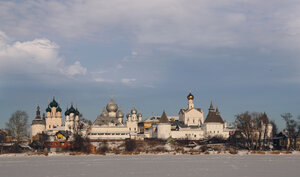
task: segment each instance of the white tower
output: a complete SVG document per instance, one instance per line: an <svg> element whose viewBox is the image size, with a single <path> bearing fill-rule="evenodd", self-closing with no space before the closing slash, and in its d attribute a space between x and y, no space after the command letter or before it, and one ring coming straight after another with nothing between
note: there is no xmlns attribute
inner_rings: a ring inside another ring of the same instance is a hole
<svg viewBox="0 0 300 177"><path fill-rule="evenodd" d="M35 135L43 133L45 130L45 120L43 119L41 119L40 114L40 108L41 107L37 106L36 116L34 120L32 122L32 126L31 124L32 131L31 136L35 136Z"/></svg>
<svg viewBox="0 0 300 177"><path fill-rule="evenodd" d="M171 124L170 124L165 112L166 111L164 111L160 119L160 121L157 126L157 138L160 139L164 139L164 140L168 139L171 135Z"/></svg>

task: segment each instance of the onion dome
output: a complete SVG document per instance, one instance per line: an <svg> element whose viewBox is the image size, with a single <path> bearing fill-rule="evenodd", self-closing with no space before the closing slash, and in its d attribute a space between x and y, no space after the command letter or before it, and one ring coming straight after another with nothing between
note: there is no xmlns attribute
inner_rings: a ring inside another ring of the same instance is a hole
<svg viewBox="0 0 300 177"><path fill-rule="evenodd" d="M59 105L56 110L58 112L62 112L62 110Z"/></svg>
<svg viewBox="0 0 300 177"><path fill-rule="evenodd" d="M140 113L139 112L137 116L139 117L142 117L142 114Z"/></svg>
<svg viewBox="0 0 300 177"><path fill-rule="evenodd" d="M116 115L118 119L119 118L123 118L124 117L124 113L120 110L118 110Z"/></svg>
<svg viewBox="0 0 300 177"><path fill-rule="evenodd" d="M187 97L188 100L193 100L194 98L194 97L190 92Z"/></svg>
<svg viewBox="0 0 300 177"><path fill-rule="evenodd" d="M54 107L58 107L58 103L56 101L54 96L53 99L51 103L49 104L51 108Z"/></svg>
<svg viewBox="0 0 300 177"><path fill-rule="evenodd" d="M79 115L80 113L78 110L78 108L76 108L75 113L75 115Z"/></svg>
<svg viewBox="0 0 300 177"><path fill-rule="evenodd" d="M68 107L67 108L65 112L65 116L69 115L70 113Z"/></svg>
<svg viewBox="0 0 300 177"><path fill-rule="evenodd" d="M101 117L108 117L108 114L104 106L102 113L101 112Z"/></svg>
<svg viewBox="0 0 300 177"><path fill-rule="evenodd" d="M69 110L70 113L75 113L76 111L74 107L73 106L72 104Z"/></svg>
<svg viewBox="0 0 300 177"><path fill-rule="evenodd" d="M137 109L136 111L135 106L131 111L132 114L137 114Z"/></svg>
<svg viewBox="0 0 300 177"><path fill-rule="evenodd" d="M51 108L48 106L46 110L46 112L51 112Z"/></svg>
<svg viewBox="0 0 300 177"><path fill-rule="evenodd" d="M109 104L107 104L106 108L108 112L116 112L118 109L117 103L116 105L115 103L112 98Z"/></svg>
<svg viewBox="0 0 300 177"><path fill-rule="evenodd" d="M129 118L130 114L129 112L127 115L126 113L126 117Z"/></svg>

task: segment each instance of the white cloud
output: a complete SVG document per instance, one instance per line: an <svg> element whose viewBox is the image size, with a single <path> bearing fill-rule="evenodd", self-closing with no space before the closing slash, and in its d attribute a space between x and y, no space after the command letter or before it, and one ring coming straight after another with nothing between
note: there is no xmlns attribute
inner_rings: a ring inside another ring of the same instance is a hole
<svg viewBox="0 0 300 177"><path fill-rule="evenodd" d="M85 67L81 66L80 62L78 61L71 65L65 65L66 61L63 57L59 56L59 46L55 43L47 39L35 39L31 41L23 41L25 42L18 41L11 44L8 42L7 38L4 33L0 31L0 73L7 74L14 74L35 75L36 78L40 75L52 75L50 74L61 75L66 77L70 77L78 75L82 75L86 74L87 70Z"/></svg>
<svg viewBox="0 0 300 177"><path fill-rule="evenodd" d="M84 67L82 67L79 61L77 61L72 65L67 67L67 74L70 76L81 75L85 75L87 71L88 70Z"/></svg>
<svg viewBox="0 0 300 177"><path fill-rule="evenodd" d="M133 83L137 80L134 78L124 78L120 81L123 83L128 85Z"/></svg>

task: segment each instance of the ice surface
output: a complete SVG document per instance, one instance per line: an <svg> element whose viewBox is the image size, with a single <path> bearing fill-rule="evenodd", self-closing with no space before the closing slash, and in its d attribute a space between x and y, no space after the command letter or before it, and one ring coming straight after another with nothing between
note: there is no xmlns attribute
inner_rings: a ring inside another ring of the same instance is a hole
<svg viewBox="0 0 300 177"><path fill-rule="evenodd" d="M118 156L32 156L18 156L14 157L8 156L4 156L0 157L0 177L79 177L83 176L98 177L147 177L152 176L163 177L167 176L176 177L187 177L191 176L196 177L299 177L300 159L300 155L141 155L123 156Z"/></svg>

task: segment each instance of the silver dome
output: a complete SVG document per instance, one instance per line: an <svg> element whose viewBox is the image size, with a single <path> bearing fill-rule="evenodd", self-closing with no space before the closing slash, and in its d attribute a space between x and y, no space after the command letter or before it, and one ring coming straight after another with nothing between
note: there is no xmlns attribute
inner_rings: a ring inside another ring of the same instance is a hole
<svg viewBox="0 0 300 177"><path fill-rule="evenodd" d="M102 117L108 117L108 114L104 106L102 113L101 114Z"/></svg>
<svg viewBox="0 0 300 177"><path fill-rule="evenodd" d="M129 112L127 115L126 113L126 117L129 118L130 114Z"/></svg>
<svg viewBox="0 0 300 177"><path fill-rule="evenodd" d="M118 119L119 118L123 118L124 117L124 113L120 110L118 110L116 115Z"/></svg>
<svg viewBox="0 0 300 177"><path fill-rule="evenodd" d="M131 111L132 114L137 114L137 109L136 111L135 106Z"/></svg>
<svg viewBox="0 0 300 177"><path fill-rule="evenodd" d="M140 113L139 112L137 116L139 117L142 117L142 114Z"/></svg>
<svg viewBox="0 0 300 177"><path fill-rule="evenodd" d="M116 112L118 109L117 103L116 105L115 103L112 98L109 104L107 104L106 109L108 112Z"/></svg>

